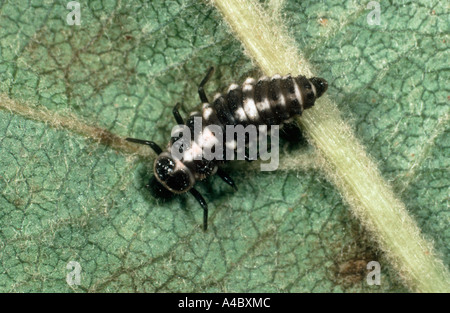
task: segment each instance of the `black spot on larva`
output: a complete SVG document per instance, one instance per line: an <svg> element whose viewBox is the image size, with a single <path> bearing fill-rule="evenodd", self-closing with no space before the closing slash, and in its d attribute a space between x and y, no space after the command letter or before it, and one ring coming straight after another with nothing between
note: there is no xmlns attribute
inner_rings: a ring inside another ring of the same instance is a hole
<svg viewBox="0 0 450 313"><path fill-rule="evenodd" d="M274 101L278 100L279 96L280 89L279 80L277 79L272 79L269 84L268 90L269 98Z"/></svg>
<svg viewBox="0 0 450 313"><path fill-rule="evenodd" d="M290 110L292 115L301 115L303 110L300 104L297 99L293 99L291 103L291 110Z"/></svg>
<svg viewBox="0 0 450 313"><path fill-rule="evenodd" d="M261 102L265 94L263 91L266 91L267 87L265 86L269 83L268 82L263 80L259 80L256 84L255 86L254 95L254 99L256 103L259 102Z"/></svg>
<svg viewBox="0 0 450 313"><path fill-rule="evenodd" d="M294 83L291 77L289 75L286 79L282 79L281 82L281 91L288 94L295 94L295 90Z"/></svg>
<svg viewBox="0 0 450 313"><path fill-rule="evenodd" d="M194 122L195 117L202 117L202 128L210 124L216 124L224 131L227 125L237 126L240 122L242 126L253 125L267 125L270 129L270 125L279 125L302 113L306 109L313 106L315 102L328 88L328 84L325 79L314 77L309 79L304 76L291 77L290 75L282 77L262 78L255 83L252 89L245 92L245 97L242 86L235 86L223 95L218 95L211 105L204 90L204 86L214 72L212 67L200 84L198 90L201 101L203 105L203 110L210 110L210 112L199 112L191 113L185 124L191 131L191 142L189 149L197 149L202 146L196 137ZM149 188L166 197L170 194L190 192L198 201L204 210L204 227L206 231L208 211L206 202L198 191L194 188L196 181L203 180L217 172L220 177L229 185L236 188L234 182L219 166L228 160L209 160L193 158L197 150L183 151L182 157L175 162L171 154L171 147L181 136L175 136L170 142L165 152L155 143L150 141L128 138L129 141L150 146L159 156L154 163L154 174L157 179L152 179ZM173 114L178 122L183 121L176 105ZM104 143L111 141L107 133L99 136ZM223 151L227 151L226 140L222 140L224 144ZM214 146L213 152L219 147ZM257 114L253 114L254 110L257 110Z"/></svg>

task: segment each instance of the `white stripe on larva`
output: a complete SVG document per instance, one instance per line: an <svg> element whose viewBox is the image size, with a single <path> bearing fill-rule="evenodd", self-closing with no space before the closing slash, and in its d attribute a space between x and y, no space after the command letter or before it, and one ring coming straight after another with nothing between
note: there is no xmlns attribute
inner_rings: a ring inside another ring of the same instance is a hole
<svg viewBox="0 0 450 313"><path fill-rule="evenodd" d="M236 84L234 83L230 85L228 89L228 93L229 92L238 88L239 86Z"/></svg>
<svg viewBox="0 0 450 313"><path fill-rule="evenodd" d="M244 84L243 87L243 92L247 93L252 91L253 87L253 85L248 84Z"/></svg>
<svg viewBox="0 0 450 313"><path fill-rule="evenodd" d="M245 80L244 85L254 85L256 82L257 81L253 78L250 77Z"/></svg>
<svg viewBox="0 0 450 313"><path fill-rule="evenodd" d="M270 105L269 99L266 97L264 97L261 101L256 103L257 108L259 112L265 111L269 111L271 110Z"/></svg>
<svg viewBox="0 0 450 313"><path fill-rule="evenodd" d="M253 98L246 98L244 101L243 106L245 113L247 116L251 121L255 121L259 119L259 115Z"/></svg>
<svg viewBox="0 0 450 313"><path fill-rule="evenodd" d="M252 121L256 121L260 119L254 100L254 96L253 92L254 86L249 84L244 84L243 87L243 91L245 94L245 99L243 103L243 108L246 115L248 119Z"/></svg>
<svg viewBox="0 0 450 313"><path fill-rule="evenodd" d="M315 96L317 96L317 92L315 87L314 84L311 84L311 87L313 92Z"/></svg>
<svg viewBox="0 0 450 313"><path fill-rule="evenodd" d="M235 118L240 122L242 122L246 121L247 117L245 113L243 108L241 107L239 107L235 112Z"/></svg>
<svg viewBox="0 0 450 313"><path fill-rule="evenodd" d="M301 107L303 108L303 103L300 91L300 89L297 83L294 79L292 79L294 84L295 94L298 101L299 102Z"/></svg>
<svg viewBox="0 0 450 313"><path fill-rule="evenodd" d="M210 107L208 107L203 110L203 118L207 121L208 121L213 113L213 109Z"/></svg>
<svg viewBox="0 0 450 313"><path fill-rule="evenodd" d="M279 92L279 97L278 102L281 106L281 107L285 108L286 106L286 100L282 92Z"/></svg>
<svg viewBox="0 0 450 313"><path fill-rule="evenodd" d="M222 94L221 93L217 93L214 95L213 102L218 99L218 98L222 96Z"/></svg>

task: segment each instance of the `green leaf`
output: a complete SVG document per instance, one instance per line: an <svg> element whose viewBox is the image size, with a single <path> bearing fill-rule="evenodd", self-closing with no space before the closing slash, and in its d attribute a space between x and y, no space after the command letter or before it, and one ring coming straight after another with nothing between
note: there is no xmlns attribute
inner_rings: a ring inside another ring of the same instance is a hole
<svg viewBox="0 0 450 313"><path fill-rule="evenodd" d="M67 3L17 1L0 5L0 117L0 291L188 292L294 292L303 291L398 292L407 290L371 237L352 215L336 189L321 173L321 163L312 147L299 144L283 149L278 172L260 172L257 165L238 162L228 167L240 190L236 193L215 177L198 186L210 206L209 231L201 231L202 212L195 199L181 195L166 203L153 198L144 187L151 176L153 154L125 144L119 136L151 139L162 144L168 141L174 121L171 112L173 105L181 100L186 114L198 106L197 86L210 66L216 66L216 72L207 87L208 94L224 90L230 83L261 74L251 63L214 8L195 1L153 1L143 4L138 1L81 1L81 26L66 25ZM371 10L351 2L286 1L280 5L272 1L267 8L281 8L281 16L298 47L330 83L329 96L336 101L370 155L375 159L383 175L391 184L447 266L449 261L448 165L448 34L447 11L439 2L427 1L404 4L381 3L381 25L368 25L366 17ZM381 262L381 286L369 286L366 282L365 264L373 260ZM67 263L77 261L81 267L81 284L69 286Z"/></svg>

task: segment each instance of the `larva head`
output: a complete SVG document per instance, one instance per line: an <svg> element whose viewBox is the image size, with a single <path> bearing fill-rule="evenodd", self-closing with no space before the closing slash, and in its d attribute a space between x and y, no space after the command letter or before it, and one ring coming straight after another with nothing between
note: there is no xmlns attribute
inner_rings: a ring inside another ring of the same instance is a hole
<svg viewBox="0 0 450 313"><path fill-rule="evenodd" d="M315 88L315 94L316 98L318 98L322 96L324 94L328 87L328 84L326 80L322 78L316 77L314 77L308 80L313 84L313 85Z"/></svg>
<svg viewBox="0 0 450 313"><path fill-rule="evenodd" d="M174 159L169 153L165 152L159 155L155 161L154 166L154 173L155 177L160 184L165 188L171 192L179 194L186 192L194 186L195 180L194 176L188 168L179 160Z"/></svg>

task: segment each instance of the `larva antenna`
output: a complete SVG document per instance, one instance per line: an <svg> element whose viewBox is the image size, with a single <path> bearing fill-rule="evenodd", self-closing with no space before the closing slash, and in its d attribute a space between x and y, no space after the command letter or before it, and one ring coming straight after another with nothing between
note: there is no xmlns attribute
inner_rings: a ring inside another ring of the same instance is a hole
<svg viewBox="0 0 450 313"><path fill-rule="evenodd" d="M146 145L153 149L156 154L158 155L162 153L162 150L159 145L152 141L144 140L133 138L126 138L127 141L139 144Z"/></svg>

